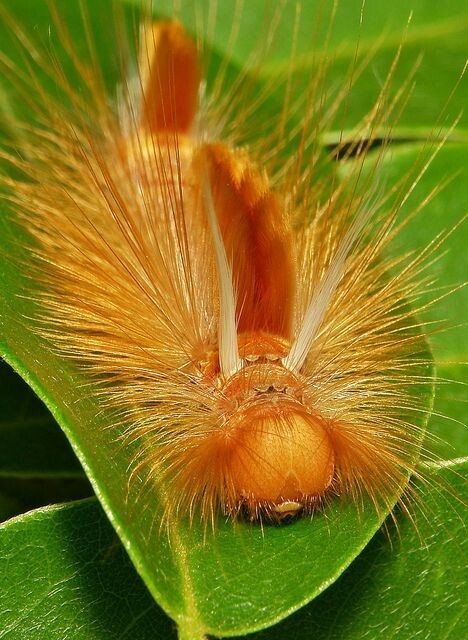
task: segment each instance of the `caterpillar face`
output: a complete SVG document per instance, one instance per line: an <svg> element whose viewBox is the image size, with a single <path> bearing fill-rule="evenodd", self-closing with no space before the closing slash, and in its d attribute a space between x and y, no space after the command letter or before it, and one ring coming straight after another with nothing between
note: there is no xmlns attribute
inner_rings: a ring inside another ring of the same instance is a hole
<svg viewBox="0 0 468 640"><path fill-rule="evenodd" d="M244 509L252 519L262 513L278 519L297 514L305 507L312 505L325 493L333 478L334 456L325 421L311 411L303 401L304 380L287 369L281 362L290 347L285 340L269 334L244 334L239 337L239 350L242 360L242 367L226 380L220 374L218 352L211 352L211 362L205 366L205 381L214 385L218 394L222 436L215 437L219 451L215 458L221 456L227 460L226 476L233 490L223 508L230 514Z"/></svg>

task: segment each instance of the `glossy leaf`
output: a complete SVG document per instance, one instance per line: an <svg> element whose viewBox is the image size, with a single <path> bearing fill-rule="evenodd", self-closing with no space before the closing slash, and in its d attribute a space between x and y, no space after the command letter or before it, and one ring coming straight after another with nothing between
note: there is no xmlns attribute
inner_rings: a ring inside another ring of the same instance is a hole
<svg viewBox="0 0 468 640"><path fill-rule="evenodd" d="M0 623L5 640L24 638L31 640L124 640L128 638L176 640L176 632L173 624L156 605L134 570L97 501L90 500L79 503L41 509L10 521L0 531L0 548L2 608ZM290 637L299 640L315 637L343 640L354 640L381 635L388 639L411 640L416 637L465 638L468 632L467 625L463 554L465 544L463 495L466 490L466 482L463 476L467 469L467 462L431 471L429 484L421 488L415 521L401 517L398 536L391 526L389 533L380 532L334 585L310 604L280 624L260 633L247 636L253 640L275 640ZM298 564L296 573L301 580L306 578Z"/></svg>
<svg viewBox="0 0 468 640"><path fill-rule="evenodd" d="M468 315L468 289L466 285L466 248L468 240L468 186L468 169L466 165L468 154L468 144L448 144L438 153L401 212L402 219L436 188L440 189L418 215L414 217L404 229L397 240L398 245L406 250L414 250L429 245L437 236L444 240L435 254L435 260L426 273L435 283L425 297L427 304L440 297L438 301L428 307L422 315L422 320L436 324L428 326L428 337L434 357L438 380L434 407L429 425L429 432L435 437L426 445L438 456L446 459L468 456L468 434L466 429L468 366L468 348L466 319ZM397 148L386 161L383 169L390 184L409 171L414 164L420 150L419 145L406 145Z"/></svg>
<svg viewBox="0 0 468 640"><path fill-rule="evenodd" d="M134 570L126 553L96 500L90 500L54 507L46 507L11 520L2 528L0 534L1 590L0 636L6 640L25 638L32 640L62 640L66 638L80 640L152 639L168 640L176 637L175 626L159 609Z"/></svg>
<svg viewBox="0 0 468 640"><path fill-rule="evenodd" d="M388 534L380 531L359 557L329 590L284 622L264 632L247 636L252 640L280 640L287 638L306 640L312 637L330 640L357 640L383 637L387 640L411 640L415 638L460 639L468 637L468 617L465 558L467 542L465 524L466 476L468 466L466 462L450 464L429 475L429 484L420 494L420 505L416 505L414 523L401 513L397 531L390 525Z"/></svg>
<svg viewBox="0 0 468 640"><path fill-rule="evenodd" d="M436 4L430 0L418 0L410 3L399 0L383 7L378 1L363 4L361 0L349 0L337 3L314 0L298 4L295 0L285 0L280 7L266 0L259 0L239 12L239 36L233 43L230 37L233 25L233 2L216 2L201 0L195 13L191 3L181 3L181 16L188 28L207 25L207 40L218 52L227 53L239 66L263 56L265 42L274 28L274 42L259 70L263 76L277 76L293 69L301 79L296 91L302 91L325 58L333 61L325 85L330 89L346 81L347 74L354 61L368 60L367 67L352 88L345 106L346 115L336 120L343 128L352 128L372 106L376 94L383 83L399 46L404 45L393 83L395 88L400 87L415 66L419 67L414 92L393 133L395 138L425 140L437 121L463 71L466 59L466 31L468 27L468 11L464 0ZM468 84L463 82L450 102L446 123L464 111L468 98ZM465 112L453 139L466 141L468 133L468 116ZM155 12L172 16L174 3L170 0L160 0L154 7ZM326 141L337 142L340 138L341 130L324 132ZM291 46L294 32L297 32L294 61L291 67ZM141 0L125 0L126 4L141 6ZM215 16L216 26L212 29L208 16Z"/></svg>

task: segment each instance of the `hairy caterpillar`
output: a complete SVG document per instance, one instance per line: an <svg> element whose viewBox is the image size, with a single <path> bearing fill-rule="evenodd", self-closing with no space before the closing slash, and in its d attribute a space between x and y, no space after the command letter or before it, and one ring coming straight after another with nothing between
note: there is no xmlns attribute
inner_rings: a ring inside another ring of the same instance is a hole
<svg viewBox="0 0 468 640"><path fill-rule="evenodd" d="M396 118L405 100L405 86L395 98L390 93L392 69L361 131L361 138L341 151L364 158L344 180L320 178L316 131L333 116L346 90L324 107L319 93L320 79L310 87L301 106L305 117L294 131L295 111L286 98L275 127L247 148L242 127L247 90L221 85L202 95L199 91L204 69L193 40L177 22L156 22L143 26L137 75L122 80L118 114L109 104L103 80L83 65L71 48L70 55L85 87L79 95L60 74L55 81L69 103L65 108L44 92L37 106L38 126L25 128L19 123L22 157L8 159L27 179L4 180L20 222L31 236L30 251L35 255L34 274L39 284L40 331L58 353L75 361L98 385L102 405L114 412L113 438L135 449L129 478L145 487L162 484L167 490L167 509L211 522L217 513L276 519L312 510L333 495L369 496L376 506L389 509L415 466L424 433L411 417L424 410L425 399L413 390L432 383L424 341L414 315L418 307L421 273L433 247L417 256L386 257L385 250L397 232L396 217L405 195L405 186L394 202L379 189L381 151L368 175L360 177L367 149ZM285 161L290 146L295 144L296 156ZM409 190L417 179L417 173L406 182Z"/></svg>

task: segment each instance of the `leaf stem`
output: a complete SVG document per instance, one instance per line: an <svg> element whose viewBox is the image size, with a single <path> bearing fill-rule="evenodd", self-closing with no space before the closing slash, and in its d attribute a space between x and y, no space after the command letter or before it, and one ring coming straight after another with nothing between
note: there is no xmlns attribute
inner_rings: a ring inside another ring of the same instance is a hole
<svg viewBox="0 0 468 640"><path fill-rule="evenodd" d="M178 633L178 640L207 640L207 637L201 629L196 629L188 620L187 623L179 624L177 629Z"/></svg>

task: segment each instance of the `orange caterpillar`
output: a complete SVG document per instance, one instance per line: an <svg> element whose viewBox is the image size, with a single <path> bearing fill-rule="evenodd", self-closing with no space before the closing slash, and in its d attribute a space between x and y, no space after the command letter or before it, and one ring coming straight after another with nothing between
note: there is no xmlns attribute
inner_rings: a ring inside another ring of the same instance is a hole
<svg viewBox="0 0 468 640"><path fill-rule="evenodd" d="M340 184L320 181L307 159L314 116L306 116L297 149L297 160L283 170L268 172L258 148L239 147L234 134L226 142L219 138L223 114L200 90L203 71L196 45L178 22L157 22L146 27L141 42L137 81L123 85L119 116L109 106L101 79L89 75L74 58L93 95L93 105L61 84L72 105L72 118L49 97L41 117L47 128L29 129L23 139L24 158L13 161L29 178L12 180L10 198L32 239L42 314L40 330L59 352L93 375L103 405L114 412L113 436L136 448L129 478L166 487L168 509L210 522L219 513L277 519L313 510L333 495L369 496L377 507L390 508L404 487L418 457L423 434L413 418L424 405L413 389L431 381L424 340L407 303L417 302L424 255L385 259L385 250L396 233L395 219L401 202L392 205L373 185L378 178L378 160L368 180L353 174ZM398 107L388 99L388 79L366 126L368 143L357 143L354 151L365 152L385 117Z"/></svg>

